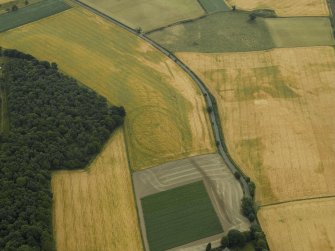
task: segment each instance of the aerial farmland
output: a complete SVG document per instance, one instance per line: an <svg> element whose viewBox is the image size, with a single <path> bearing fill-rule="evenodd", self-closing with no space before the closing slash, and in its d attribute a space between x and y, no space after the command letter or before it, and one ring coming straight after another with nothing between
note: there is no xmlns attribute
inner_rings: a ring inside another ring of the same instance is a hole
<svg viewBox="0 0 335 251"><path fill-rule="evenodd" d="M334 0L275 1L271 0L123 0L0 0L0 205L0 250L9 251L217 251L291 251L335 250L335 157L335 39Z"/></svg>

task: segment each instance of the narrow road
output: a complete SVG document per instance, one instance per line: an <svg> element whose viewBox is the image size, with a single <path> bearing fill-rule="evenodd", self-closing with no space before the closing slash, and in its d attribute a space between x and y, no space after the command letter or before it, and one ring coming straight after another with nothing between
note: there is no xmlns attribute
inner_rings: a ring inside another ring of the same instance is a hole
<svg viewBox="0 0 335 251"><path fill-rule="evenodd" d="M119 26L144 40L170 58L186 72L194 81L199 87L205 98L208 107L213 107L214 103L216 104L214 98L210 93L206 86L199 77L180 60L171 52L161 46L157 43L146 36L113 18L97 10L78 0L74 0L77 4L85 8L109 21ZM221 155L224 161L232 173L238 172L242 173L240 169L235 165L230 156L224 149L225 144L223 138L221 138L219 123L219 119L218 115L211 111L209 114L215 140L218 144L217 145L219 154ZM251 197L249 188L247 182L242 175L239 181L240 181L245 197Z"/></svg>

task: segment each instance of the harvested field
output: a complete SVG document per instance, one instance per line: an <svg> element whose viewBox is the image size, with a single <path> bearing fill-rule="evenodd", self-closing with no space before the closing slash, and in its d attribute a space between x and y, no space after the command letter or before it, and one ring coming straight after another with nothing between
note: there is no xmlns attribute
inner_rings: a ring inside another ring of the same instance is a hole
<svg viewBox="0 0 335 251"><path fill-rule="evenodd" d="M64 2L60 0L45 0L38 3L28 6L17 11L4 14L0 15L0 32L15 28L22 25L44 18L57 13L61 12L70 8L70 6Z"/></svg>
<svg viewBox="0 0 335 251"><path fill-rule="evenodd" d="M213 138L205 108L204 98L191 79L171 60L135 36L91 13L80 8L74 8L63 13L17 29L6 32L0 35L0 45L8 48L13 47L21 51L32 54L40 59L56 62L61 70L108 99L113 104L125 106L127 114L125 123L127 146L130 158L131 167L138 170L165 162L169 160L215 151L213 144Z"/></svg>
<svg viewBox="0 0 335 251"><path fill-rule="evenodd" d="M238 229L242 231L247 230L249 226L249 222L236 208L240 208L240 202L243 196L243 192L239 183L223 162L222 158L217 154L208 154L171 162L146 170L133 173L133 180L138 208L141 222L141 226L145 244L148 247L147 237L145 229L141 199L145 197L198 181L203 181L225 233L234 228ZM175 250L182 250L203 251L208 242L212 242L213 246L219 244L221 237L225 234L218 234L182 246Z"/></svg>
<svg viewBox="0 0 335 251"><path fill-rule="evenodd" d="M226 0L229 5L236 5L237 9L247 10L264 9L272 9L280 16L328 16L329 12L327 4L327 0L300 0L296 1L288 0L284 0L280 1L276 0Z"/></svg>
<svg viewBox="0 0 335 251"><path fill-rule="evenodd" d="M256 199L259 203L264 204L297 199L331 195L335 194L334 170L335 160L335 112L334 108L335 90L335 51L333 47L308 47L304 48L276 49L270 51L260 52L213 54L178 53L179 57L195 71L202 78L218 101L222 125L229 151L232 157L248 176L249 175L257 184Z"/></svg>
<svg viewBox="0 0 335 251"><path fill-rule="evenodd" d="M149 245L151 251L162 251L173 248L193 241L224 232L223 230L204 185L202 181L198 181L190 184L185 185L141 198L141 202L144 215L145 222Z"/></svg>
<svg viewBox="0 0 335 251"><path fill-rule="evenodd" d="M143 250L132 187L125 146L123 132L122 130L117 130L98 157L85 171L61 171L53 173L52 185L54 208L54 234L58 251L67 251L118 250Z"/></svg>
<svg viewBox="0 0 335 251"><path fill-rule="evenodd" d="M219 11L228 11L232 9L226 4L224 0L198 0L202 7L204 8L207 13L211 13Z"/></svg>
<svg viewBox="0 0 335 251"><path fill-rule="evenodd" d="M270 250L275 251L289 250L292 251L310 251L319 250L328 251L335 250L335 198L328 198L326 199L319 199L296 202L292 202L283 204L261 208L258 214L259 219L263 229L265 231L270 248Z"/></svg>
<svg viewBox="0 0 335 251"><path fill-rule="evenodd" d="M83 2L124 23L133 28L141 28L142 30L147 31L162 27L179 21L196 18L204 14L204 12L197 0L140 0L83 0Z"/></svg>
<svg viewBox="0 0 335 251"><path fill-rule="evenodd" d="M333 33L331 25L329 18L321 17L300 17L298 18L269 18L265 19L265 22L268 27L271 34L276 47L298 47L303 46L330 45L334 45Z"/></svg>
<svg viewBox="0 0 335 251"><path fill-rule="evenodd" d="M149 37L158 42L158 43L172 51L193 52L214 52L237 51L248 51L269 49L274 47L274 44L263 18L258 18L256 22L250 22L248 13L232 12L220 12L195 21L169 27L149 34Z"/></svg>

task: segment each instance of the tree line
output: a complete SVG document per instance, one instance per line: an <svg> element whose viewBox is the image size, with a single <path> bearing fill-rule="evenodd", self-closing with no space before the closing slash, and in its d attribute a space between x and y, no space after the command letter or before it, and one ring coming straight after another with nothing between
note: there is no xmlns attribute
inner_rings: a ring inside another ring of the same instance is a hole
<svg viewBox="0 0 335 251"><path fill-rule="evenodd" d="M0 48L0 56L6 59L1 71L0 85L6 89L9 121L9 131L0 135L0 250L9 251L47 251L55 249L52 233L52 193L50 188L51 170L84 168L97 154L115 129L122 125L126 113L124 107L110 106L105 99L89 89L79 85L75 80L59 72L56 64L38 60L32 56L18 51Z"/></svg>

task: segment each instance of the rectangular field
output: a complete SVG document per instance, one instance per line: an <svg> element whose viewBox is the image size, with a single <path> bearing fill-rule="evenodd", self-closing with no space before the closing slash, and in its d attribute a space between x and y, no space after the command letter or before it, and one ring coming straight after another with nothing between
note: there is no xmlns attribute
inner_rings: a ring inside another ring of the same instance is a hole
<svg viewBox="0 0 335 251"><path fill-rule="evenodd" d="M195 71L205 82L217 99L223 130L228 148L232 157L239 165L257 184L256 199L262 205L282 201L288 201L296 199L333 195L335 191L335 183L333 178L335 174L335 119L334 101L335 97L335 51L333 47L302 47L304 48L276 49L270 51L237 53L210 54L178 53L179 57Z"/></svg>
<svg viewBox="0 0 335 251"><path fill-rule="evenodd" d="M251 23L249 21L249 16L247 13L237 12L222 12L213 14L201 19L194 21L172 26L152 33L148 36L165 47L172 51L189 52L215 52L238 51L247 51L262 50L272 48L275 46L263 18L257 19L257 22Z"/></svg>
<svg viewBox="0 0 335 251"><path fill-rule="evenodd" d="M147 196L141 199L150 250L151 251L163 251L175 247L213 235L220 233L223 231L218 218L213 208L212 203L209 197L202 181L193 183L162 192Z"/></svg>
<svg viewBox="0 0 335 251"><path fill-rule="evenodd" d="M112 137L103 150L89 167L84 171L63 171L55 172L52 178L54 235L56 242L57 251L73 251L112 250L143 250L135 203L133 193L131 179L124 140L123 132L120 128Z"/></svg>
<svg viewBox="0 0 335 251"><path fill-rule="evenodd" d="M143 239L146 247L148 250L148 244L142 207L141 198L179 187L202 180L206 188L207 193L211 199L214 208L222 226L226 233L231 229L237 229L241 231L245 231L249 229L250 225L249 221L241 214L240 210L235 209L240 207L243 194L242 188L239 183L223 161L222 157L218 154L206 154L169 162L149 169L136 172L133 173L133 182L135 190ZM211 242L213 246L219 246L223 233L207 237L197 241L180 246L175 250L198 250L202 251L207 244Z"/></svg>
<svg viewBox="0 0 335 251"><path fill-rule="evenodd" d="M64 2L60 0L45 0L40 2L24 8L20 9L17 11L4 14L0 15L0 32L1 32L32 22L46 17L61 12L70 8L70 6Z"/></svg>
<svg viewBox="0 0 335 251"><path fill-rule="evenodd" d="M140 28L144 31L147 31L162 27L179 21L196 18L204 14L204 11L196 0L123 0L83 0L83 2L120 21L133 28Z"/></svg>
<svg viewBox="0 0 335 251"><path fill-rule="evenodd" d="M237 9L247 10L264 9L270 9L274 10L280 16L328 16L329 12L327 4L327 0L299 0L295 1L289 0L284 0L280 1L276 0L226 0L229 5L236 5Z"/></svg>
<svg viewBox="0 0 335 251"><path fill-rule="evenodd" d="M265 19L265 22L268 27L276 47L293 47L323 45L334 45L333 32L329 18L323 17L318 17L308 18L304 17L294 18L269 18Z"/></svg>
<svg viewBox="0 0 335 251"><path fill-rule="evenodd" d="M271 251L280 251L284 250L297 251L313 251L317 250L330 251L335 249L335 198L328 198L326 199L319 199L296 202L292 202L283 204L261 208L258 214L259 219L263 229L265 232Z"/></svg>
<svg viewBox="0 0 335 251"><path fill-rule="evenodd" d="M39 59L57 63L61 70L108 99L111 103L124 106L127 113L125 124L127 147L130 158L131 167L138 170L171 160L215 151L212 134L207 115L204 99L200 91L189 77L175 63L139 38L101 18L81 8L75 7L67 11L4 33L0 34L0 46L17 49L33 55Z"/></svg>

